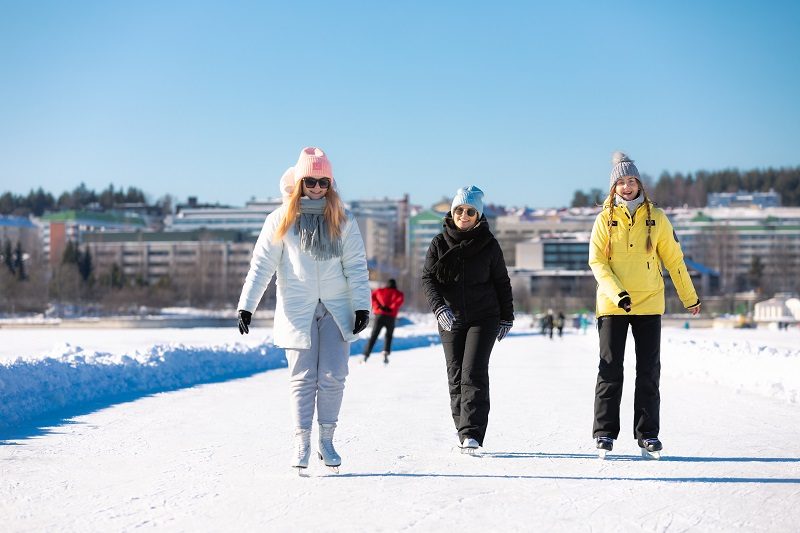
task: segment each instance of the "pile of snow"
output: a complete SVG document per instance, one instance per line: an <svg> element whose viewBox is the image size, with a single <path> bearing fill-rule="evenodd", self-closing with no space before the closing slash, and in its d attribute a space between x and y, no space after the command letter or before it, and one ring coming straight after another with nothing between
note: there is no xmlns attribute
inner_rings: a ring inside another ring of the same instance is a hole
<svg viewBox="0 0 800 533"><path fill-rule="evenodd" d="M181 344L160 344L125 354L89 350L64 342L43 356L19 358L10 363L0 363L0 430L12 428L48 414L90 403L182 388L199 384L245 376L272 369L286 366L285 351L268 342L254 347L238 343L204 347L188 346ZM438 334L415 334L413 329L406 334L394 338L393 351L431 345L439 341ZM351 354L361 354L366 341L361 339L351 345ZM381 340L376 346L375 351L382 349Z"/></svg>
<svg viewBox="0 0 800 533"><path fill-rule="evenodd" d="M191 341L164 343L154 340L173 337L172 330L151 330L155 334L142 337L133 336L129 330L82 330L62 331L61 342L47 351L28 337L30 330L2 331L0 339L15 358L4 362L0 356L0 430L13 428L50 414L95 402L110 403L135 396L250 375L287 365L284 350L273 346L268 329L262 343L250 336L241 339L235 329L207 328L188 332L198 337ZM664 328L662 338L662 363L665 376L705 381L800 404L800 332L794 331L777 335L761 330L733 331ZM429 346L440 343L432 314L402 316L394 336L393 351ZM581 349L596 357L597 349L596 330L589 328ZM538 334L538 330L527 329L531 321L520 319L511 336ZM369 328L356 343L351 344L351 355L362 354ZM556 339L547 348L554 355L569 348ZM379 354L383 347L382 334L373 351ZM108 341L108 334L119 336L121 344ZM48 335L43 329L35 332L43 338ZM566 329L565 336L576 335L574 330ZM633 352L633 341L629 339L628 351ZM632 353L627 357L629 366L633 359Z"/></svg>
<svg viewBox="0 0 800 533"><path fill-rule="evenodd" d="M662 343L662 371L674 376L706 381L734 388L738 390L785 400L791 403L800 403L800 336L793 332L779 334L763 331L751 331L748 336L731 337L732 331L720 336L718 329L716 338L688 338L691 334L675 330L664 336ZM794 346L780 346L785 340Z"/></svg>

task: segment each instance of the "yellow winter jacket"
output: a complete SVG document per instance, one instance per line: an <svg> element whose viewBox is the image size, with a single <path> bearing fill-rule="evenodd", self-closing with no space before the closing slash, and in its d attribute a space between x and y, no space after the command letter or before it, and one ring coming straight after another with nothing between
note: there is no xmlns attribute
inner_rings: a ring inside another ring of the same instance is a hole
<svg viewBox="0 0 800 533"><path fill-rule="evenodd" d="M651 217L648 221L646 204L642 203L637 209L633 221L626 205L614 205L611 232L611 259L607 258L605 249L609 238L609 212L608 203L597 217L592 231L589 254L589 265L598 284L596 303L596 316L619 315L627 314L618 304L627 292L631 299L631 314L640 315L663 314L665 308L662 263L667 269L683 304L688 310L699 305L699 300L687 270L680 245L669 220L662 210L650 204ZM648 223L651 229L652 251L647 253L646 246Z"/></svg>

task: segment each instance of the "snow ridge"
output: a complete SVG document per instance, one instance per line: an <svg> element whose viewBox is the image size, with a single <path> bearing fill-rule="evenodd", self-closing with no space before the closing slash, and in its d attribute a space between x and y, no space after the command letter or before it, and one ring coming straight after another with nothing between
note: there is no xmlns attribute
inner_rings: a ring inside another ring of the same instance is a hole
<svg viewBox="0 0 800 533"><path fill-rule="evenodd" d="M677 365L670 364L664 365L663 371L675 376L710 382L734 388L739 391L745 391L779 399L795 404L800 403L800 374L797 369L800 364L800 349L770 346L764 343L765 339L723 341L710 339L693 340L668 337L662 347L662 361L669 359L680 361Z"/></svg>
<svg viewBox="0 0 800 533"><path fill-rule="evenodd" d="M53 355L37 360L18 359L10 364L0 364L0 430L10 429L48 414L93 402L106 401L121 397L167 391L205 383L242 377L287 365L284 350L268 342L253 348L239 344L204 347L188 347L182 344L159 344L145 350L123 355L87 350L67 343L53 350ZM434 344L439 341L438 335L427 334L396 338L393 347L395 351ZM351 344L351 355L360 354L366 341L361 339Z"/></svg>

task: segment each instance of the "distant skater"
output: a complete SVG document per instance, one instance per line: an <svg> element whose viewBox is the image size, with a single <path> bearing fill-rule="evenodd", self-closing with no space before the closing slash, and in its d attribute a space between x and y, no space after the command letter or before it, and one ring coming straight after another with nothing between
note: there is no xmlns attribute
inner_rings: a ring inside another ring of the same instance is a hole
<svg viewBox="0 0 800 533"><path fill-rule="evenodd" d="M543 324L544 334L548 335L551 340L553 339L553 333L555 324L555 320L552 309L548 309L547 313L543 320Z"/></svg>
<svg viewBox="0 0 800 533"><path fill-rule="evenodd" d="M396 280L390 278L385 287L372 291L372 308L375 318L370 338L365 348L363 362L367 361L383 328L387 329L386 330L383 353L384 364L388 364L396 318L399 310L404 302L404 294L397 287Z"/></svg>
<svg viewBox="0 0 800 533"><path fill-rule="evenodd" d="M500 246L490 230L483 212L483 191L473 185L458 190L444 219L442 232L433 238L427 253L422 278L424 289L430 308L436 316L446 362L451 412L463 453L472 453L483 444L488 422L490 404L489 391L489 359L495 340L500 341L506 336L513 325L513 302L511 284Z"/></svg>
<svg viewBox="0 0 800 533"><path fill-rule="evenodd" d="M618 151L613 158L609 194L592 230L588 263L598 284L596 302L600 357L595 395L593 433L601 457L611 450L620 430L620 407L623 383L623 362L627 333L629 325L635 342L636 368L633 433L644 456L658 458L663 445L659 439L660 421L660 347L661 317L665 309L662 263L667 269L683 305L694 315L699 314L701 304L688 273L678 239L667 216L650 201L640 180L638 170L630 158Z"/></svg>
<svg viewBox="0 0 800 533"><path fill-rule="evenodd" d="M370 292L364 244L355 219L345 207L337 191L330 160L320 148L308 147L303 149L295 166L286 172L280 182L284 204L268 215L254 248L251 264L238 302L239 332L248 333L252 316L272 276L276 273L277 297L273 328L275 345L285 348L290 376L291 405L294 425L294 448L290 464L303 476L308 465L311 451L310 440L315 409L319 426L318 455L325 465L337 470L342 460L333 445L334 431L337 425L348 369L349 345L369 323Z"/></svg>
<svg viewBox="0 0 800 533"><path fill-rule="evenodd" d="M555 319L554 325L557 330L559 339L563 337L563 332L565 324L565 316L563 312L559 312Z"/></svg>

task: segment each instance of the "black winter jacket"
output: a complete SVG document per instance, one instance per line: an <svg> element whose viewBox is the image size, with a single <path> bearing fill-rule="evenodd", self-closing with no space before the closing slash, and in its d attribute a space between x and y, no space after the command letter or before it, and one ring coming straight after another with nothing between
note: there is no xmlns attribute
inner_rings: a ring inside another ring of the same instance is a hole
<svg viewBox="0 0 800 533"><path fill-rule="evenodd" d="M493 317L503 320L513 321L513 302L511 285L501 248L489 229L486 219L483 215L474 229L466 231L457 230L449 212L443 221L443 232L434 237L428 250L422 276L424 290L432 312L443 305L448 305L459 322L468 323Z"/></svg>

